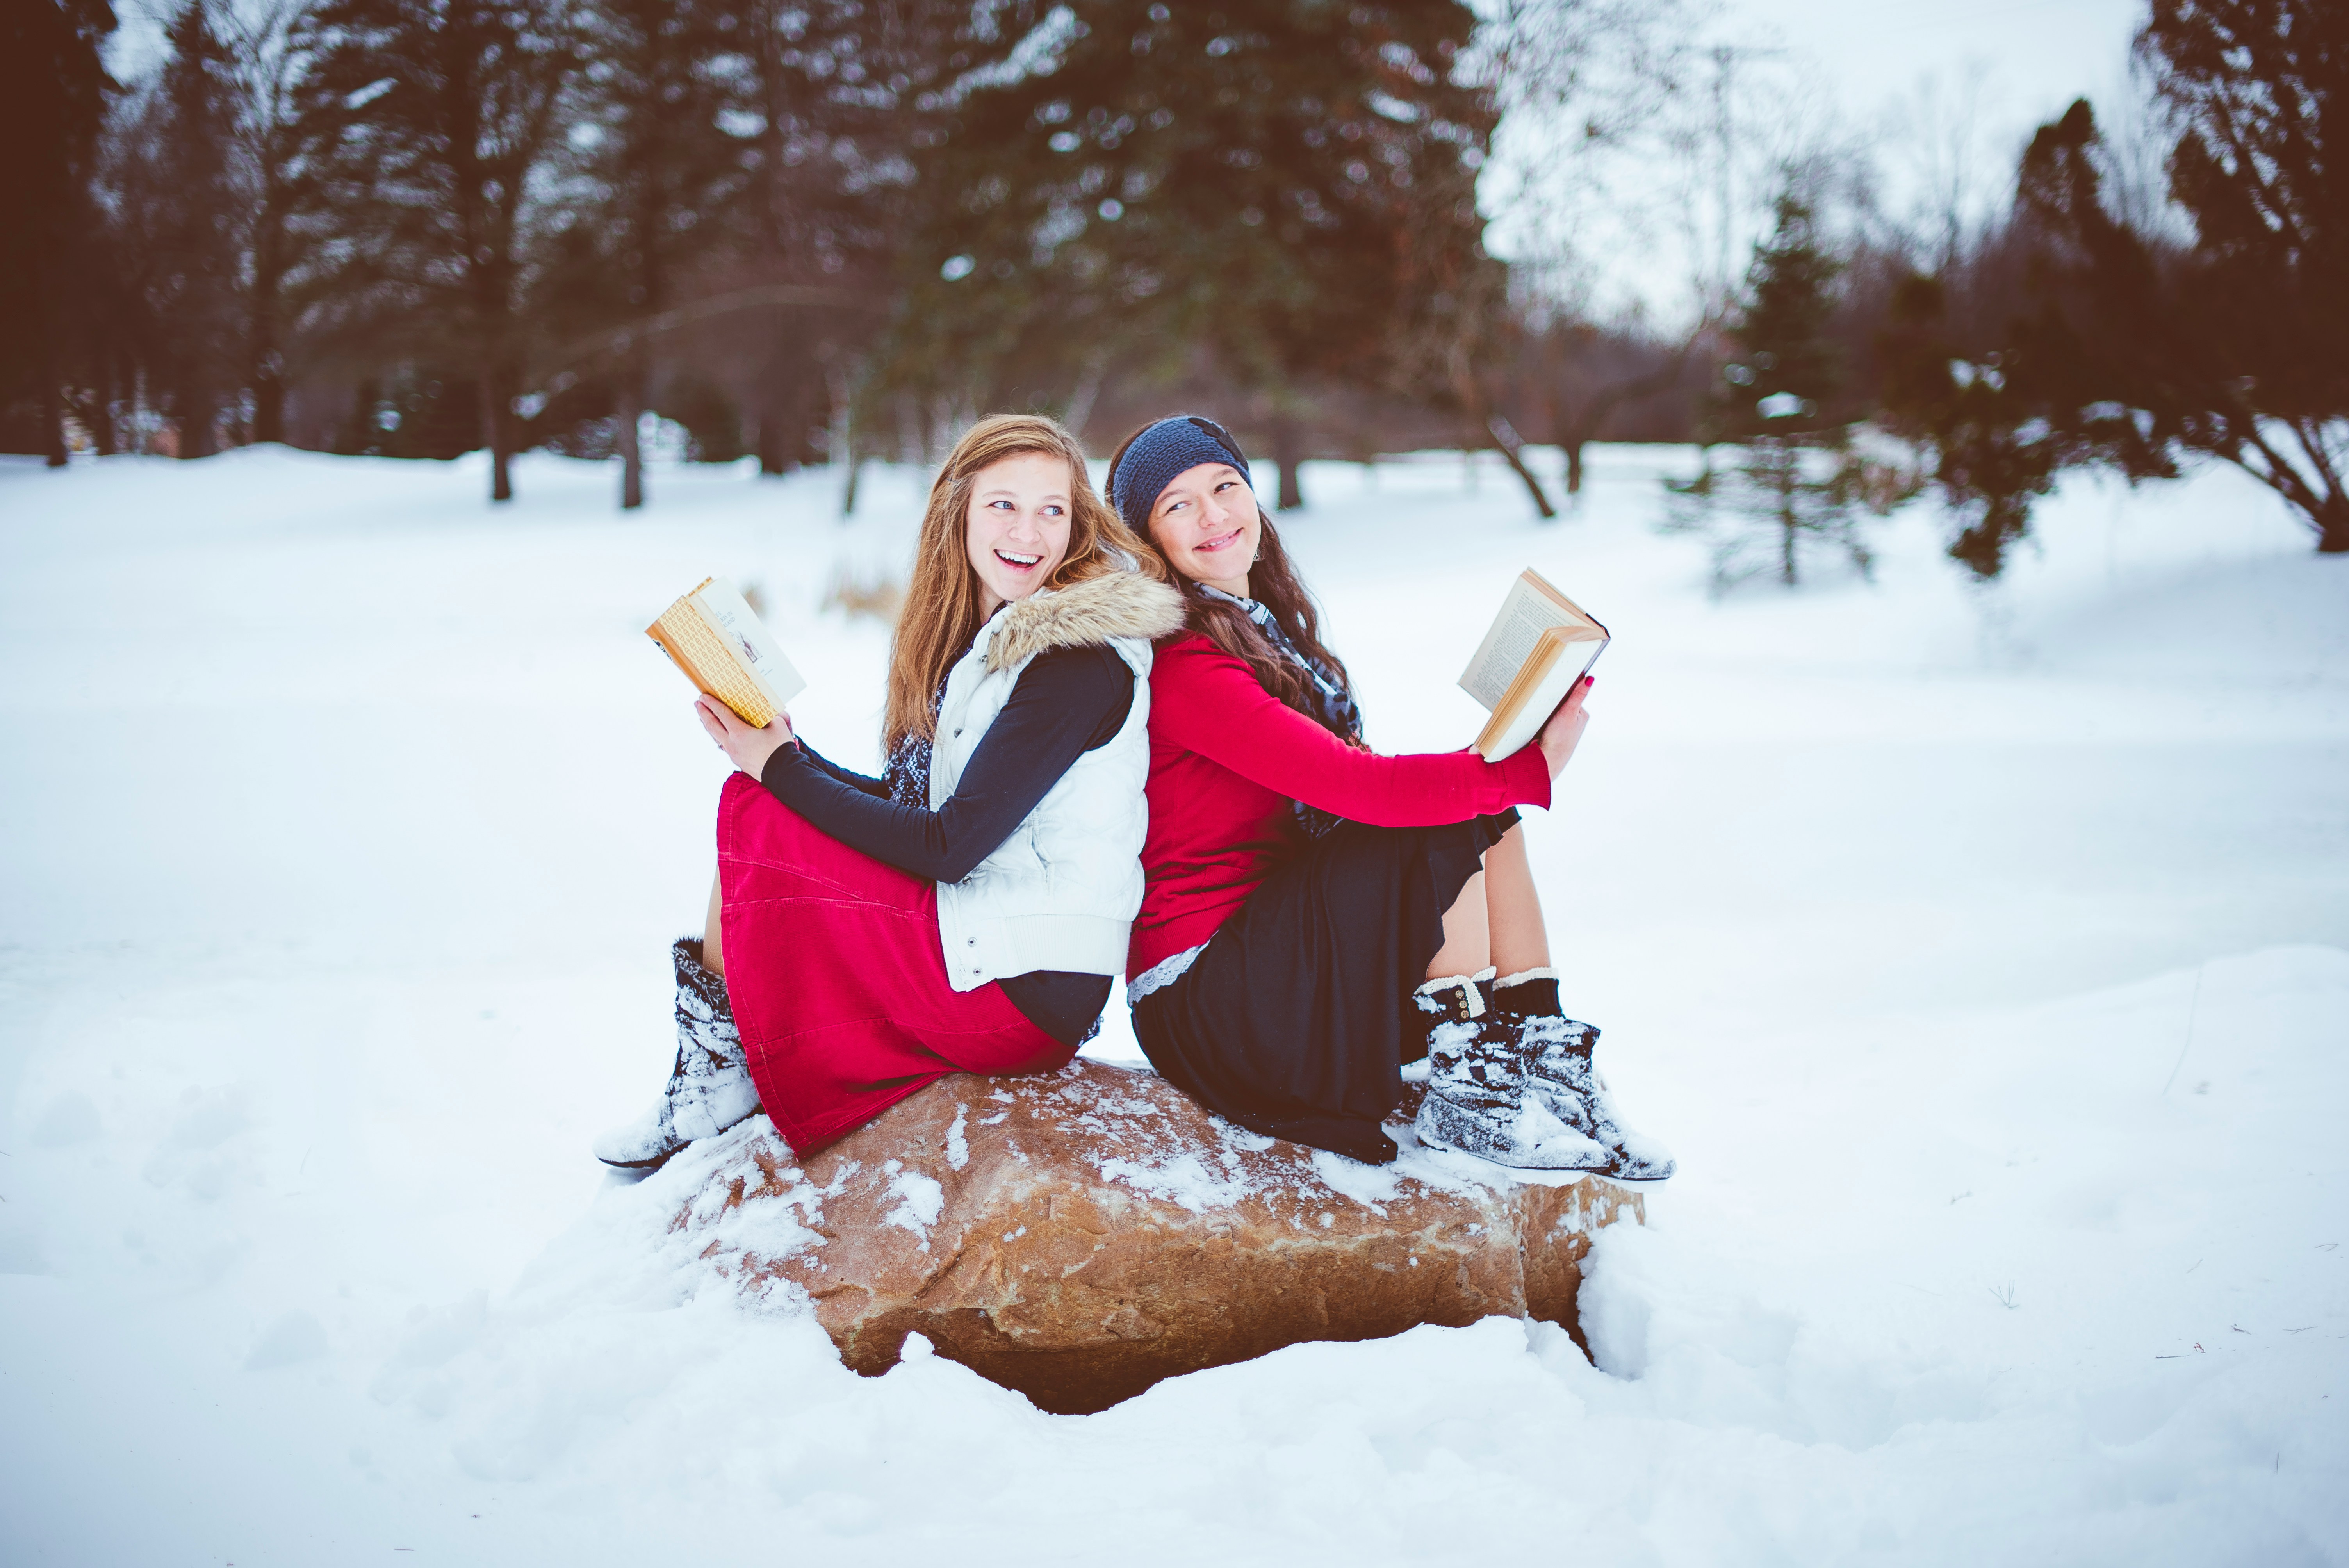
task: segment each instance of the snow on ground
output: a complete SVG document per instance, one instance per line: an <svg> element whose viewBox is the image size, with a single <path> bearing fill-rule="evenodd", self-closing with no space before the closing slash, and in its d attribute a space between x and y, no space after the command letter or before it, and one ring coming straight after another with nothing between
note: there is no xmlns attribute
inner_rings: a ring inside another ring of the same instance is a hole
<svg viewBox="0 0 2349 1568"><path fill-rule="evenodd" d="M1530 561L1615 625L1587 743L1532 843L1574 998L1629 1109L1682 1157L1644 1233L1608 1235L1584 1297L1595 1367L1560 1331L1507 1321L1290 1351L1169 1383L1098 1417L1054 1418L934 1357L860 1381L802 1315L740 1305L664 1233L694 1162L634 1186L605 1178L585 1146L651 1094L668 1061L666 942L700 919L720 760L641 625L709 570L756 582L811 686L797 716L834 756L870 760L885 634L821 603L839 573L872 581L905 551L920 477L870 471L856 522L837 522L833 477L658 470L648 512L616 516L608 469L526 458L518 504L492 512L478 462L403 464L269 451L0 470L0 1559L14 1563L858 1562L1352 1562L2320 1563L2349 1557L2349 1197L2338 1120L2349 1087L2349 560L2319 560L2267 497L2227 471L2143 492L2076 481L2043 511L2044 545L1989 592L1961 583L1920 512L1887 527L1881 579L1707 596L1700 550L1650 532L1665 453L1607 449L1579 514L1542 527L1503 472L1447 459L1308 470L1312 510L1288 523L1387 749L1458 746L1478 717L1451 684L1512 573ZM1120 1018L1095 1050L1133 1053Z"/></svg>

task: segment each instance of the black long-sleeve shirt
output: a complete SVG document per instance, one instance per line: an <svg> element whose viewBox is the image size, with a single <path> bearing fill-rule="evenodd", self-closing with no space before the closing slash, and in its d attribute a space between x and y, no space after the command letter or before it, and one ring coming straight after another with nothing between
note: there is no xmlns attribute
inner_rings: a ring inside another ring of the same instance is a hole
<svg viewBox="0 0 2349 1568"><path fill-rule="evenodd" d="M878 860L934 882L958 882L1010 836L1080 757L1115 738L1130 712L1135 684L1132 669L1114 650L1098 645L1050 650L1030 662L957 779L955 793L935 811L890 800L883 782L833 764L802 742L777 748L765 766L761 781L778 799L830 836ZM1110 993L1110 976L1040 971L999 980L1007 997L1037 1026L1064 1044L1078 1045L1095 1024Z"/></svg>

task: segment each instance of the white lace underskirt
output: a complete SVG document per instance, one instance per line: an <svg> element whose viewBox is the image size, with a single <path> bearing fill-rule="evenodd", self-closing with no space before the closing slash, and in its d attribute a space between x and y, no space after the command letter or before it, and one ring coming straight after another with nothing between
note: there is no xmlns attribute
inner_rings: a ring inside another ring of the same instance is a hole
<svg viewBox="0 0 2349 1568"><path fill-rule="evenodd" d="M1129 983L1126 997L1130 1008L1154 992L1171 984L1186 973L1206 944L1202 944L1164 959Z"/></svg>

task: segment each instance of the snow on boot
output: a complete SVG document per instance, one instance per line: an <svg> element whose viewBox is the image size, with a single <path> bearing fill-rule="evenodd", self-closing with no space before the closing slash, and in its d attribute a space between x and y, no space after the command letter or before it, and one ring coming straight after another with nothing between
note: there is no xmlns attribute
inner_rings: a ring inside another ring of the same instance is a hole
<svg viewBox="0 0 2349 1568"><path fill-rule="evenodd" d="M1428 1088L1414 1125L1421 1143L1475 1156L1500 1165L1520 1169L1612 1171L1618 1162L1614 1152L1558 1119L1530 1088L1514 1021L1488 1016L1482 1023L1442 1022L1432 1032Z"/></svg>
<svg viewBox="0 0 2349 1568"><path fill-rule="evenodd" d="M1450 1030L1455 1036L1459 1026L1470 1026L1487 1012L1487 1001L1478 983L1494 974L1489 968L1477 976L1459 975L1429 980L1413 992L1413 1013L1404 1028L1402 1059L1406 1064L1426 1058L1438 1030Z"/></svg>
<svg viewBox="0 0 2349 1568"><path fill-rule="evenodd" d="M675 1009L678 1045L672 1074L659 1100L637 1120L603 1134L593 1146L596 1158L614 1168L647 1171L657 1169L689 1142L722 1132L761 1109L722 978L703 966L701 942L680 938L672 947L677 988Z"/></svg>
<svg viewBox="0 0 2349 1568"><path fill-rule="evenodd" d="M1612 1174L1627 1180L1661 1180L1672 1175L1677 1164L1663 1145L1623 1124L1609 1089L1591 1059L1599 1031L1592 1026L1565 1017L1557 995L1557 978L1554 969L1539 968L1506 977L1494 986L1495 1017L1515 1027L1530 1092L1558 1119L1612 1151L1618 1161Z"/></svg>

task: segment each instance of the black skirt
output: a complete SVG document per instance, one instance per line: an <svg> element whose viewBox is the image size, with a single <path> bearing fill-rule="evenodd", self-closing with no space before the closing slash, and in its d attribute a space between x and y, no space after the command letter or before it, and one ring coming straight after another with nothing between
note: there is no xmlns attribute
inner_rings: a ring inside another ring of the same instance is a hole
<svg viewBox="0 0 2349 1568"><path fill-rule="evenodd" d="M1222 926L1182 977L1143 998L1133 1009L1135 1036L1158 1072L1213 1111L1253 1131L1383 1164L1397 1152L1381 1125L1401 1099L1405 1039L1418 1043L1411 997L1443 943L1442 916L1480 867L1482 856L1518 819L1514 810L1457 824L1397 829L1343 822L1270 875Z"/></svg>

